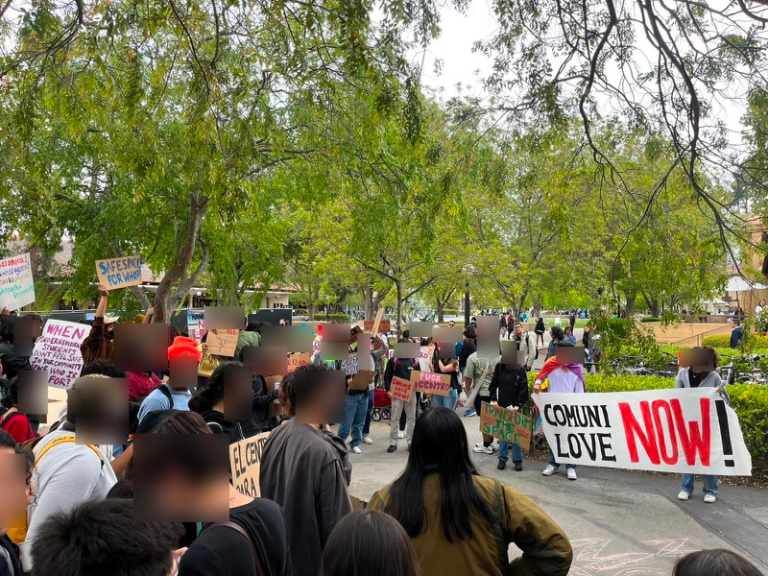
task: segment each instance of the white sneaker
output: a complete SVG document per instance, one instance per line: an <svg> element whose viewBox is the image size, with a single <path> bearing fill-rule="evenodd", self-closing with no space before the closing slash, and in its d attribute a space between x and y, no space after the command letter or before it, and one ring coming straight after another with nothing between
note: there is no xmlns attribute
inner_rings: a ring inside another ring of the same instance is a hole
<svg viewBox="0 0 768 576"><path fill-rule="evenodd" d="M703 499L705 503L715 503L717 499L716 495L711 494L707 493L709 494L705 494L704 499Z"/></svg>
<svg viewBox="0 0 768 576"><path fill-rule="evenodd" d="M478 443L474 445L473 452L478 453L493 454L493 450L491 446L486 447L483 443Z"/></svg>
<svg viewBox="0 0 768 576"><path fill-rule="evenodd" d="M567 471L567 476L568 480L572 480L573 481L577 480L577 477L576 470L572 468L568 468Z"/></svg>
<svg viewBox="0 0 768 576"><path fill-rule="evenodd" d="M558 468L550 464L548 464L546 468L542 471L542 475L546 476L550 476L558 472Z"/></svg>
<svg viewBox="0 0 768 576"><path fill-rule="evenodd" d="M689 500L690 496L691 495L687 492L683 490L678 495L678 500L685 501Z"/></svg>
<svg viewBox="0 0 768 576"><path fill-rule="evenodd" d="M405 431L399 430L398 433L398 439L404 439L405 437Z"/></svg>
<svg viewBox="0 0 768 576"><path fill-rule="evenodd" d="M359 446L355 446L352 448L352 452L356 454L361 454L362 452L362 451Z"/></svg>
<svg viewBox="0 0 768 576"><path fill-rule="evenodd" d="M364 436L363 438L363 442L368 445L369 445L373 444L373 440L369 437L371 436Z"/></svg>

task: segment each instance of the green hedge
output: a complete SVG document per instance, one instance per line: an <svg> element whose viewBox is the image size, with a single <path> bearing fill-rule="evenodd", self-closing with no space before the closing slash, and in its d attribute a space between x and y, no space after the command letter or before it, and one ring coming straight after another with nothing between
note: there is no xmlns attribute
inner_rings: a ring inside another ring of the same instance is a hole
<svg viewBox="0 0 768 576"><path fill-rule="evenodd" d="M444 315L449 316L458 316L461 312L457 309L452 309L444 308L443 311Z"/></svg>
<svg viewBox="0 0 768 576"><path fill-rule="evenodd" d="M661 320L661 318L653 317L645 317L641 319L641 322L645 323L646 322L660 322Z"/></svg>
<svg viewBox="0 0 768 576"><path fill-rule="evenodd" d="M761 470L768 468L768 386L757 384L738 384L726 386L731 400L731 406L737 413L746 445L752 455L754 469ZM674 388L674 379L654 376L610 375L600 373L585 375L586 392L630 392ZM531 395L536 374L532 371L528 376ZM532 412L532 401L526 408L526 412Z"/></svg>
<svg viewBox="0 0 768 576"><path fill-rule="evenodd" d="M321 322L351 322L349 315L343 314L316 314L314 320Z"/></svg>
<svg viewBox="0 0 768 576"><path fill-rule="evenodd" d="M711 346L717 348L730 348L730 335L720 335L716 336L704 337L702 341L704 346ZM753 338L755 342L755 349L764 351L768 349L768 336L759 336L755 335Z"/></svg>

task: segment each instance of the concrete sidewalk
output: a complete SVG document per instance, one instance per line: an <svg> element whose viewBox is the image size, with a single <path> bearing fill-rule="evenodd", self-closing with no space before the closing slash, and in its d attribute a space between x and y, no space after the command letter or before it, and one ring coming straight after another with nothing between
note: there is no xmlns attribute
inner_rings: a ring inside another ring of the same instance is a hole
<svg viewBox="0 0 768 576"><path fill-rule="evenodd" d="M550 477L542 477L543 462L525 460L523 472L515 472L510 464L505 471L496 470L497 456L473 453L472 458L481 474L502 480L533 499L563 527L571 540L574 550L574 561L570 574L580 576L600 575L611 576L670 576L675 559L689 552L702 549L725 548L739 552L768 573L768 490L723 486L716 504L704 504L701 484L697 481L695 495L687 502L678 502L679 480L675 478L606 469L579 467L577 482L567 481L563 467L560 473ZM351 493L366 500L379 488L390 483L402 472L408 455L405 440L400 440L398 452L387 454L389 421L372 422L373 446L362 445L363 455L349 454L353 467ZM463 418L471 446L480 440L479 417ZM520 553L513 545L509 550L512 558Z"/></svg>

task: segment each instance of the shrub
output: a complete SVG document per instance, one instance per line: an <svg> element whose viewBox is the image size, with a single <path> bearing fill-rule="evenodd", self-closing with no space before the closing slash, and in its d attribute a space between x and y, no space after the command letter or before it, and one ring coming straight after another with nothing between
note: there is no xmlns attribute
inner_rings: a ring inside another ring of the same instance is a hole
<svg viewBox="0 0 768 576"><path fill-rule="evenodd" d="M445 308L443 310L444 315L449 316L458 316L460 313L459 309Z"/></svg>
<svg viewBox="0 0 768 576"><path fill-rule="evenodd" d="M768 468L768 386L757 384L735 384L726 387L731 400L731 406L737 414L746 445L752 455L754 469L759 470ZM614 375L599 373L585 375L585 382L587 393L628 392L674 388L674 379L654 376ZM533 385L536 374L532 371L528 376L531 398L533 394ZM523 409L527 413L533 413L532 401Z"/></svg>
<svg viewBox="0 0 768 576"><path fill-rule="evenodd" d="M320 313L315 315L315 321L324 322L351 322L350 317L345 314L324 314Z"/></svg>
<svg viewBox="0 0 768 576"><path fill-rule="evenodd" d="M711 336L703 338L703 345L718 348L730 348L730 335L718 335L716 336ZM764 351L768 350L768 336L762 336L754 335L753 337L755 350L760 350Z"/></svg>
<svg viewBox="0 0 768 576"><path fill-rule="evenodd" d="M661 318L655 317L645 317L641 319L641 322L645 323L646 322L661 322Z"/></svg>

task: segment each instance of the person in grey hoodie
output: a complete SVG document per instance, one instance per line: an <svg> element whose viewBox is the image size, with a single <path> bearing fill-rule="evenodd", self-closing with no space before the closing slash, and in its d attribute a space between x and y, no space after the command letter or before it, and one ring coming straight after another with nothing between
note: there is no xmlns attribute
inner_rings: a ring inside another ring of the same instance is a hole
<svg viewBox="0 0 768 576"><path fill-rule="evenodd" d="M675 389L715 388L723 398L730 406L730 399L719 374L716 369L719 364L719 358L712 347L695 347L690 351L697 359L694 366L685 367L680 369L675 380ZM704 502L712 504L716 501L719 489L718 476L714 475L702 475L704 487ZM681 488L678 499L686 502L694 492L694 474L683 474Z"/></svg>

